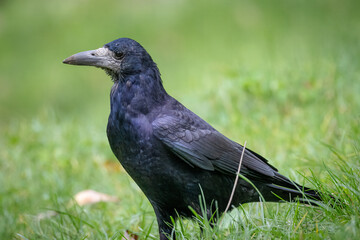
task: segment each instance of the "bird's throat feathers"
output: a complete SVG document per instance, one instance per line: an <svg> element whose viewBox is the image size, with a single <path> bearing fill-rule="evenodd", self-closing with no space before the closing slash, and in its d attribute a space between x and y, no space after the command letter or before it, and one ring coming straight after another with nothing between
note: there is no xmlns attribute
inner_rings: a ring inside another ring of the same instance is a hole
<svg viewBox="0 0 360 240"><path fill-rule="evenodd" d="M118 111L125 112L130 111L136 113L147 114L151 109L161 105L168 95L163 87L162 82L158 68L156 66L142 71L136 74L127 75L123 75L121 79L115 81L111 90L111 110L113 113Z"/></svg>

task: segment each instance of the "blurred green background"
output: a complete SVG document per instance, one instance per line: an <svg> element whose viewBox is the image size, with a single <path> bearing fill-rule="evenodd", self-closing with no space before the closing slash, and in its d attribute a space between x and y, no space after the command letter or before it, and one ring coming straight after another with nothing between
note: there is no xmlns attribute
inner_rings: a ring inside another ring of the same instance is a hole
<svg viewBox="0 0 360 240"><path fill-rule="evenodd" d="M306 95L306 82L309 88L329 88L325 80L321 81L316 78L337 74L348 61L354 68L359 66L359 10L357 1L311 1L279 1L275 3L271 1L145 1L104 1L100 3L88 0L78 1L65 0L61 1L8 1L4 0L0 4L1 57L0 94L2 120L32 116L44 108L51 108L62 114L77 114L82 117L86 110L104 117L108 112L108 93L111 83L101 71L94 69L82 69L61 65L62 59L79 51L97 48L110 41L120 37L130 37L141 43L150 53L158 64L166 87L170 93L189 104L196 99L187 100L189 96L197 95L209 86L213 86L229 79L240 82L250 74L253 79L247 83L249 88L257 89L257 84L270 94L278 95L277 91L302 82L298 89L298 95ZM350 89L359 90L355 76L346 76L348 81L354 85ZM300 73L304 72L302 76L292 76ZM282 79L278 78L277 73L282 74ZM200 104L195 101L193 108ZM316 96L320 100L324 96ZM302 77L301 82L296 77Z"/></svg>
<svg viewBox="0 0 360 240"><path fill-rule="evenodd" d="M132 184L126 175L109 170L106 163L116 161L107 144L105 130L109 108L110 79L100 69L63 65L62 60L77 52L97 48L119 37L133 38L146 48L160 68L165 87L169 93L232 139L242 143L247 140L248 146L266 157L285 174L297 178L296 170L309 174L309 167L320 176L332 153L322 143L330 144L347 154L359 141L360 95L360 1L299 1L251 1L159 0L151 1L39 0L26 1L14 0L1 0L0 5L0 132L1 202L4 237L19 232L38 238L54 235L43 230L43 237L31 223L31 216L48 208L56 208L54 202L67 202L77 191L87 188L102 190L117 195L126 194L131 210L124 210L126 201L116 207L118 215L133 215L144 200L137 200L140 191L131 196L136 186L126 189ZM116 230L108 226L104 231L110 233ZM121 220L120 228L128 228ZM145 200L145 209L152 211Z"/></svg>

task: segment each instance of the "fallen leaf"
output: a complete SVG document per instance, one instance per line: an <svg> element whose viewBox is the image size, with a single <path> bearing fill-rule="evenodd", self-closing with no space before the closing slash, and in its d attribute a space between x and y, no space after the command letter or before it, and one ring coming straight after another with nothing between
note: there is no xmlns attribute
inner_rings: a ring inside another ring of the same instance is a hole
<svg viewBox="0 0 360 240"><path fill-rule="evenodd" d="M125 172L125 170L124 170L119 162L114 160L106 160L103 164L103 165L106 169L107 171L112 172Z"/></svg>
<svg viewBox="0 0 360 240"><path fill-rule="evenodd" d="M139 236L135 234L130 232L131 231L126 230L123 235L122 239L120 240L138 240L139 238Z"/></svg>
<svg viewBox="0 0 360 240"><path fill-rule="evenodd" d="M120 200L117 197L98 192L97 192L93 190L85 190L78 193L74 196L75 202L80 206L88 205L100 202L116 202ZM43 212L36 215L35 217L37 220L41 220L53 217L59 214L55 211L49 210L50 211ZM70 206L75 203L73 201L69 202Z"/></svg>
<svg viewBox="0 0 360 240"><path fill-rule="evenodd" d="M78 193L74 196L74 198L77 204L80 206L92 204L100 202L116 202L120 200L117 197L94 191L95 190L85 190Z"/></svg>

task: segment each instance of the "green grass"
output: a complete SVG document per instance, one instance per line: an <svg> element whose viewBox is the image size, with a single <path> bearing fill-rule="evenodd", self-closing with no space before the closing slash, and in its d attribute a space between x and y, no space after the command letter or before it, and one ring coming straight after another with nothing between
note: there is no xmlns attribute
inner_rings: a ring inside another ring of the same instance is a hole
<svg viewBox="0 0 360 240"><path fill-rule="evenodd" d="M179 239L215 238L221 239L357 239L360 235L360 84L360 22L358 1L279 1L275 4L269 1L167 1L157 0L150 3L146 1L45 1L35 0L28 3L14 0L0 3L0 222L0 239L121 239L126 230L137 234L142 239L156 239L158 235L154 213L148 201L132 180L119 166L108 145L105 130L109 106L109 91L112 83L103 72L97 69L65 66L60 61L75 52L96 48L118 37L125 36L134 38L145 46L158 64L167 91L230 138L241 143L247 140L247 146L263 155L285 175L298 182L333 194L344 202L331 209L327 200L321 208L295 204L253 203L234 209L224 217L222 223L213 229L209 227L209 221L199 216L192 220L182 219L176 223L176 233ZM121 201L114 203L101 203L81 207L70 203L74 195L85 188L117 196ZM49 211L58 212L56 216L40 220L37 215ZM201 237L199 226L205 226Z"/></svg>
<svg viewBox="0 0 360 240"><path fill-rule="evenodd" d="M0 180L2 184L1 193L1 219L0 226L2 239L33 239L121 239L121 234L128 230L137 234L143 239L154 239L157 234L157 226L152 208L138 188L123 171L115 165L116 161L110 151L101 126L91 125L75 120L63 119L52 112L44 112L34 120L13 123L3 136L1 158L7 160L1 162L2 173ZM218 239L259 238L264 239L283 238L287 239L310 238L318 239L329 238L342 238L351 239L360 234L360 192L358 188L360 181L360 159L358 139L351 139L354 148L349 152L320 144L321 154L330 156L324 164L308 156L309 160L316 162L313 175L306 176L305 184L333 194L343 202L333 209L326 201L322 207L311 207L298 204L285 204L262 203L247 204L230 212L226 215L221 224L213 229L209 227L208 221L198 216L194 221L184 220L178 221L176 231L179 238L193 239L200 238L200 225L205 225L204 239L214 236ZM94 205L81 207L71 204L71 198L78 192L88 188L118 196L121 201L116 203L99 203ZM56 211L59 215L39 220L36 216L49 210ZM296 181L303 182L301 174L291 176ZM284 172L289 176L289 169L284 168ZM309 169L306 165L302 169Z"/></svg>

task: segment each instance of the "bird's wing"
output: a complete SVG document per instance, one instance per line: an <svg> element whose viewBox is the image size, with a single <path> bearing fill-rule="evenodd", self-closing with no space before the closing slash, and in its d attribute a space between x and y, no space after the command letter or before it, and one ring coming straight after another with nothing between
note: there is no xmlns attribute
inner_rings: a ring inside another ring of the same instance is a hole
<svg viewBox="0 0 360 240"><path fill-rule="evenodd" d="M152 122L153 130L154 135L160 140L174 153L180 158L192 166L212 171L216 170L230 174L236 174L243 147L239 144L229 139L220 133L199 117L193 113L186 109L188 111L177 111L167 112L167 114L161 115ZM246 148L240 172L250 177L264 177L262 176L272 177L276 174L277 169L267 163L266 159Z"/></svg>

